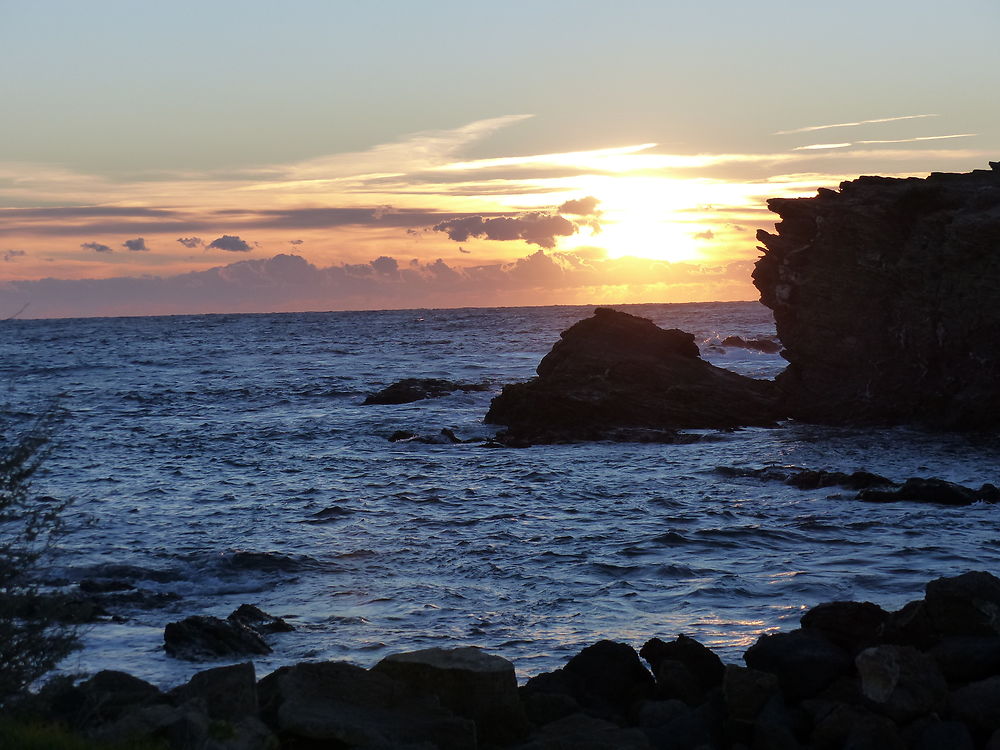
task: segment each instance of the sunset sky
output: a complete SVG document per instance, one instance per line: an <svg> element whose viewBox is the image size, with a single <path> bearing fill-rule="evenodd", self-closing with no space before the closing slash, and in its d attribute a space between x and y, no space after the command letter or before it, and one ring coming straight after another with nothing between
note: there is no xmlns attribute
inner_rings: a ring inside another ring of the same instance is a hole
<svg viewBox="0 0 1000 750"><path fill-rule="evenodd" d="M749 275L757 253L754 232L774 225L765 198L807 194L861 174L912 175L983 168L1000 157L1000 1L842 0L835 3L630 1L382 2L122 0L0 0L0 317L28 317L756 299Z"/></svg>

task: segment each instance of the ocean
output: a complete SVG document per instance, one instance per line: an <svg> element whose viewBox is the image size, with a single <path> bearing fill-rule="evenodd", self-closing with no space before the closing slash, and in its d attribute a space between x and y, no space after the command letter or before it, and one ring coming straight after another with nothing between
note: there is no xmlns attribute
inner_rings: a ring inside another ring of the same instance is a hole
<svg viewBox="0 0 1000 750"><path fill-rule="evenodd" d="M697 431L703 439L685 445L590 443L499 449L482 444L498 429L481 421L503 384L525 380L566 327L592 313L592 307L552 307L3 321L0 325L3 427L13 432L55 399L67 412L34 491L73 501L65 516L69 531L45 573L50 583L72 589L81 582L117 585L133 598L84 631L84 648L60 665L65 673L118 668L168 688L208 665L170 659L161 649L164 624L194 614L225 616L243 602L287 618L297 631L269 637L275 653L254 659L259 674L302 660L337 659L368 667L389 653L433 646L477 645L512 660L521 678L559 667L581 648L605 637L640 647L649 637L693 636L733 663L762 632L794 628L803 610L824 600L870 600L890 609L921 597L926 580L977 568L1000 573L1000 536L994 507L861 503L839 487L812 491L721 474L717 467L793 466L840 471L868 470L896 480L934 476L972 486L1000 482L1000 441L984 436L934 434L911 429L863 429L796 424L722 432ZM726 336L774 337L771 312L757 303L623 305L618 308L694 334L705 359L744 374L771 378L783 368L781 356L719 345ZM405 405L362 405L365 396L405 377L432 377L489 387ZM471 442L456 444L391 443L387 437L399 429L432 436L445 427Z"/></svg>

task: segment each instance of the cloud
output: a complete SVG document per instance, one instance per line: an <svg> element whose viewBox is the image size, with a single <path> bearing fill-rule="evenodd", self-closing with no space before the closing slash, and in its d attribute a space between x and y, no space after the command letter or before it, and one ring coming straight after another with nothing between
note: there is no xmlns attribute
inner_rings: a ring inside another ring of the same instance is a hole
<svg viewBox="0 0 1000 750"><path fill-rule="evenodd" d="M394 258L386 256L381 256L370 262L370 264L375 271L384 275L392 275L398 273L398 262Z"/></svg>
<svg viewBox="0 0 1000 750"><path fill-rule="evenodd" d="M101 315L359 309L386 309L534 304L557 293L580 302L611 300L607 294L645 294L646 298L669 298L669 288L703 290L702 299L751 299L756 295L750 283L751 261L709 266L634 258L609 258L601 252L585 248L578 251L548 252L541 250L511 263L496 263L467 267L450 266L445 260L400 262L392 256L381 256L369 262L319 267L294 254L279 254L269 258L243 260L215 268L166 277L117 277L104 279L15 281L0 284L0 307L30 303L35 317Z"/></svg>
<svg viewBox="0 0 1000 750"><path fill-rule="evenodd" d="M231 235L224 235L210 242L207 248L218 249L233 252L248 252L252 249L250 244L243 240L239 236Z"/></svg>
<svg viewBox="0 0 1000 750"><path fill-rule="evenodd" d="M101 253L109 253L114 252L110 246L96 242L81 243L81 248L95 251Z"/></svg>
<svg viewBox="0 0 1000 750"><path fill-rule="evenodd" d="M817 150L836 149L849 147L854 144L851 142L842 142L838 143L827 143L815 144L795 147L791 150L797 151L810 150Z"/></svg>
<svg viewBox="0 0 1000 750"><path fill-rule="evenodd" d="M802 133L834 128L853 127L868 124L873 124L934 117L938 117L938 114L918 114L893 117L870 119L858 121L804 127L795 129L776 131L773 135L782 135Z"/></svg>
<svg viewBox="0 0 1000 750"><path fill-rule="evenodd" d="M198 237L193 236L191 237L181 237L177 239L177 242L190 249L202 246L204 241Z"/></svg>
<svg viewBox="0 0 1000 750"><path fill-rule="evenodd" d="M973 137L979 134L975 133L965 133L961 134L955 134L917 137L901 139L881 140L860 140L855 142L859 144L880 144L907 143L923 141L949 139L958 138Z"/></svg>
<svg viewBox="0 0 1000 750"><path fill-rule="evenodd" d="M931 136L924 136L900 139L862 140L851 142L806 145L793 148L792 151L833 149L849 147L855 145L887 144L908 143L937 140L971 137L979 135L975 133L964 133L962 134L955 134Z"/></svg>
<svg viewBox="0 0 1000 750"><path fill-rule="evenodd" d="M582 198L568 200L559 206L557 212L560 214L566 214L582 216L598 216L602 213L596 209L600 200L592 196Z"/></svg>
<svg viewBox="0 0 1000 750"><path fill-rule="evenodd" d="M710 240L714 238L715 234L712 230L704 230L706 231L696 233L691 236L696 239Z"/></svg>
<svg viewBox="0 0 1000 750"><path fill-rule="evenodd" d="M558 237L574 235L578 230L577 225L561 216L534 212L515 217L500 216L493 218L485 218L480 215L469 216L443 221L433 226L432 230L446 233L449 239L458 242L465 242L471 237L482 237L486 239L500 241L520 240L546 248L554 247Z"/></svg>
<svg viewBox="0 0 1000 750"><path fill-rule="evenodd" d="M304 241L300 239L292 239L294 240L289 240L289 244L296 246L303 244Z"/></svg>
<svg viewBox="0 0 1000 750"><path fill-rule="evenodd" d="M130 251L138 252L141 251L149 251L149 248L146 246L145 239L141 237L137 237L137 238L126 240L122 243L124 247Z"/></svg>
<svg viewBox="0 0 1000 750"><path fill-rule="evenodd" d="M3 260L6 262L10 262L19 257L23 257L27 254L26 251L14 249L7 249L3 254Z"/></svg>

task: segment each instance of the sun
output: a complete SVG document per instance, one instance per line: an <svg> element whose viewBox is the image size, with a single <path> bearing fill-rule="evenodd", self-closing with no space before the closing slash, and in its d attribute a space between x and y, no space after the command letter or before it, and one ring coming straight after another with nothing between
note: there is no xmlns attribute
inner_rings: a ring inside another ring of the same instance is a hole
<svg viewBox="0 0 1000 750"><path fill-rule="evenodd" d="M599 183L586 187L600 202L600 231L588 229L561 243L562 247L596 246L604 249L610 258L635 257L675 262L693 261L701 258L702 241L696 236L709 228L698 221L696 198L678 182L654 177L617 177L600 178Z"/></svg>

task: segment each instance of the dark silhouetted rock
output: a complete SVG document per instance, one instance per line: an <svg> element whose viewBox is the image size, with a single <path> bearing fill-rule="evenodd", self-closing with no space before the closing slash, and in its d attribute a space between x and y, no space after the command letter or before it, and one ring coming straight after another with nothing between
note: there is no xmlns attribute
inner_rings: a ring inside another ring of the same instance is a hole
<svg viewBox="0 0 1000 750"><path fill-rule="evenodd" d="M417 693L402 683L378 672L373 672L342 662L302 663L282 668L262 679L258 686L262 715L288 747L331 747L390 748L425 743L443 750L476 750L475 726L471 720L457 717L441 706L433 696Z"/></svg>
<svg viewBox="0 0 1000 750"><path fill-rule="evenodd" d="M976 502L997 502L992 485L985 485L978 491L957 484L934 478L911 478L898 488L891 489L875 487L863 490L858 494L858 499L869 502L893 502L906 501L957 506L969 505Z"/></svg>
<svg viewBox="0 0 1000 750"><path fill-rule="evenodd" d="M939 636L928 614L926 604L922 599L905 604L901 609L894 612L890 612L884 624L881 640L887 643L899 645L911 645L923 650L928 648L938 640Z"/></svg>
<svg viewBox="0 0 1000 750"><path fill-rule="evenodd" d="M570 699L592 716L620 722L639 701L653 697L655 686L653 676L641 663L638 655L630 645L605 640L585 648L571 659L564 668L538 675L530 679L521 690L521 696L533 720L537 723L539 718L551 720L555 714L568 709ZM559 698L535 699L536 694L563 696Z"/></svg>
<svg viewBox="0 0 1000 750"><path fill-rule="evenodd" d="M193 675L189 682L174 689L169 694L179 704L194 699L202 700L211 719L233 722L247 716L256 716L259 709L254 665L252 662L220 667L202 671Z"/></svg>
<svg viewBox="0 0 1000 750"><path fill-rule="evenodd" d="M802 627L819 633L832 643L853 654L862 649L875 644L881 635L886 620L890 614L872 602L852 602L838 601L819 604L812 608L803 615L800 621Z"/></svg>
<svg viewBox="0 0 1000 750"><path fill-rule="evenodd" d="M962 683L980 680L1000 673L1000 636L947 636L933 646L928 653L936 662L947 680L953 683Z"/></svg>
<svg viewBox="0 0 1000 750"><path fill-rule="evenodd" d="M723 681L723 694L729 714L734 720L750 723L754 722L761 711L770 699L779 694L779 683L775 674L736 665L726 665Z"/></svg>
<svg viewBox="0 0 1000 750"><path fill-rule="evenodd" d="M657 693L664 698L677 698L692 706L701 704L705 699L709 690L720 685L726 668L717 655L694 639L681 634L676 640L668 643L656 638L647 641L640 650L640 656L650 664L657 684Z"/></svg>
<svg viewBox="0 0 1000 750"><path fill-rule="evenodd" d="M426 378L406 378L393 384L374 394L368 396L364 401L363 405L391 405L411 403L415 401L446 396L456 391L477 391L488 390L489 386L478 384L471 385L455 383L444 379Z"/></svg>
<svg viewBox="0 0 1000 750"><path fill-rule="evenodd" d="M994 676L983 680L970 683L953 691L950 697L951 713L979 734L987 736L1000 729L1000 676Z"/></svg>
<svg viewBox="0 0 1000 750"><path fill-rule="evenodd" d="M164 631L164 646L167 653L176 658L193 661L252 654L268 654L272 651L258 632L242 624L209 616L192 616L178 622L168 623Z"/></svg>
<svg viewBox="0 0 1000 750"><path fill-rule="evenodd" d="M928 719L916 722L903 731L903 737L907 744L908 750L974 750L975 744L971 734L965 724L952 720Z"/></svg>
<svg viewBox="0 0 1000 750"><path fill-rule="evenodd" d="M407 685L416 692L436 696L444 706L460 716L473 720L477 728L477 737L480 743L504 745L522 739L528 732L527 718L519 697L513 663L473 647L450 649L433 648L387 656L373 667L372 671L382 673Z"/></svg>
<svg viewBox="0 0 1000 750"><path fill-rule="evenodd" d="M1000 168L962 174L931 174L927 179L866 177L840 184L840 192L824 189L814 198L770 199L767 206L782 217L773 234L760 230L757 235L764 253L752 274L763 303L774 311L777 332L790 365L776 378L787 414L800 420L827 423L918 423L960 429L993 427L1000 424L1000 309L995 302L1000 279Z"/></svg>
<svg viewBox="0 0 1000 750"><path fill-rule="evenodd" d="M388 439L390 442L403 443L446 444L453 444L466 442L459 438L451 428L442 428L438 434L424 435L407 431L397 431L391 434Z"/></svg>
<svg viewBox="0 0 1000 750"><path fill-rule="evenodd" d="M744 339L739 336L728 336L721 341L721 346L726 347L735 347L764 352L765 353L776 353L782 350L781 344L773 340L764 338L750 339Z"/></svg>
<svg viewBox="0 0 1000 750"><path fill-rule="evenodd" d="M581 714L574 714L545 725L539 733L524 744L517 746L517 750L651 750L651 746L644 733L638 729L624 729L610 722Z"/></svg>
<svg viewBox="0 0 1000 750"><path fill-rule="evenodd" d="M852 663L848 653L814 632L800 629L789 632L761 635L757 642L744 653L744 660L748 667L776 675L784 695L793 701L814 696L850 670Z"/></svg>
<svg viewBox="0 0 1000 750"><path fill-rule="evenodd" d="M925 591L925 607L930 621L935 629L943 635L981 635L985 636L1000 635L1000 579L987 572L974 571L951 577L942 577L929 582Z"/></svg>
<svg viewBox="0 0 1000 750"><path fill-rule="evenodd" d="M855 658L862 694L877 711L888 716L898 723L903 724L922 716L940 711L946 706L948 694L947 684L935 661L925 654L910 646L883 645L863 650Z"/></svg>
<svg viewBox="0 0 1000 750"><path fill-rule="evenodd" d="M665 331L646 319L599 307L594 316L572 325L537 366L538 377L526 383L508 385L493 401L484 421L508 426L508 434L514 438L545 442L588 439L633 439L629 430L639 430L640 439L651 439L652 431L668 432L688 428L730 428L749 425L772 425L780 416L773 406L773 382L759 381L716 367L701 359L692 335L675 329Z"/></svg>
<svg viewBox="0 0 1000 750"><path fill-rule="evenodd" d="M73 715L64 717L69 723L77 725L90 725L108 722L139 708L168 702L167 697L155 686L124 672L109 670L102 670L77 686L79 693Z"/></svg>
<svg viewBox="0 0 1000 750"><path fill-rule="evenodd" d="M816 713L815 725L810 737L810 746L820 750L904 750L905 746L897 726L888 717L877 714L860 706L841 704L833 704Z"/></svg>
<svg viewBox="0 0 1000 750"><path fill-rule="evenodd" d="M270 615L253 605L243 604L227 616L227 620L251 628L261 634L288 632L295 631L294 627L282 618Z"/></svg>
<svg viewBox="0 0 1000 750"><path fill-rule="evenodd" d="M635 650L627 644L604 640L585 648L571 659L564 668L564 672L574 680L575 696L584 708L597 711L597 715L624 715L633 704L640 700L652 697L654 686L653 676L641 663Z"/></svg>
<svg viewBox="0 0 1000 750"><path fill-rule="evenodd" d="M848 489L859 490L872 487L895 486L892 481L879 475L864 471L856 471L849 474L845 472L803 469L796 467L782 467L770 466L756 469L722 466L717 466L715 471L723 476L734 477L752 477L767 481L780 481L801 490L810 490L829 487L840 486Z"/></svg>

